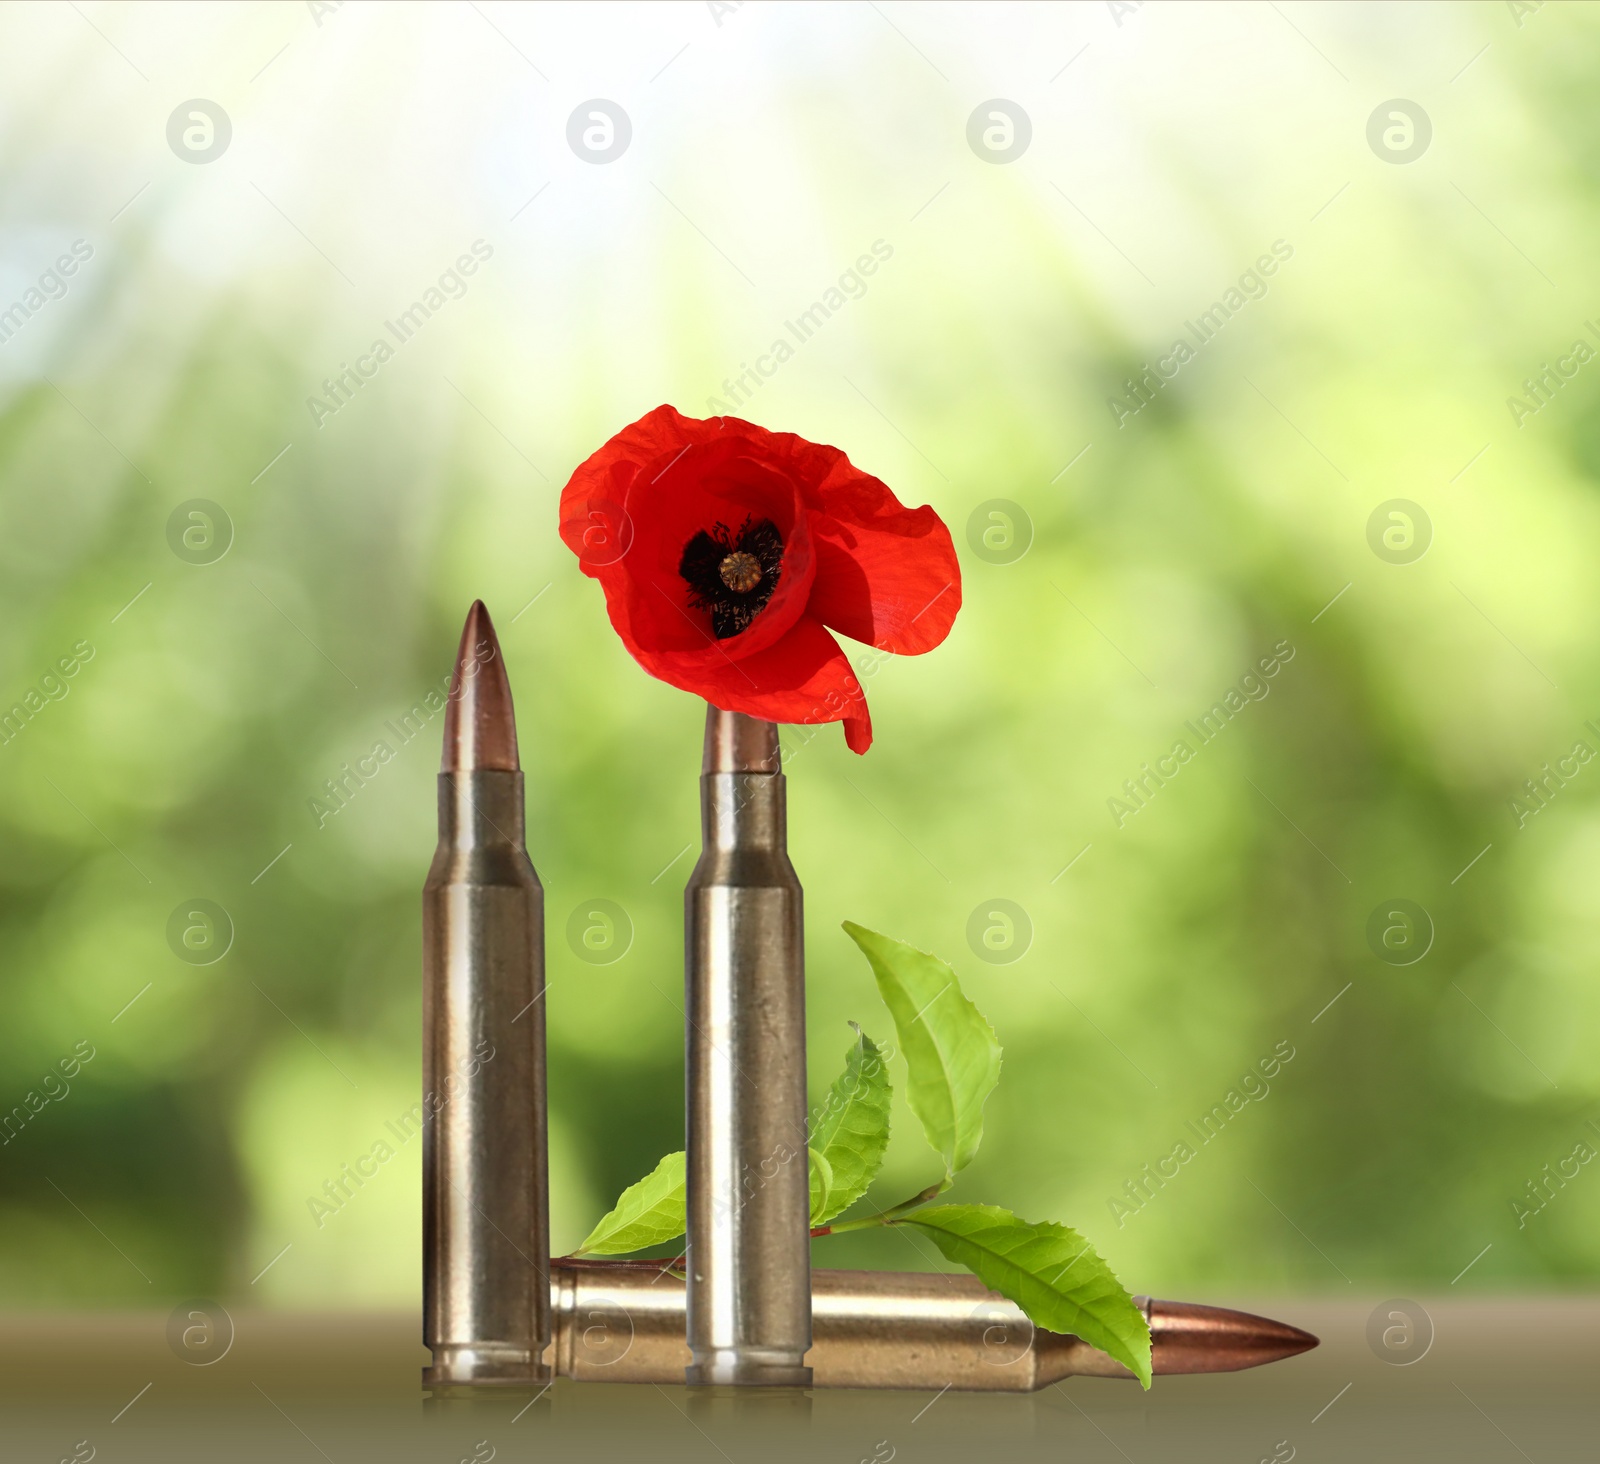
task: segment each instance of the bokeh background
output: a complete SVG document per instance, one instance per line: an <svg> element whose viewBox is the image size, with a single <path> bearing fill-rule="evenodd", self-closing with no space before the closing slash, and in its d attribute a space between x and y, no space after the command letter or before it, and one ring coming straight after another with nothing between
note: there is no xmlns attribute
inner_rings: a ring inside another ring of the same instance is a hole
<svg viewBox="0 0 1600 1464"><path fill-rule="evenodd" d="M1600 767L1565 758L1600 714L1600 362L1600 267L1600 119L1593 96L1600 13L1581 5L472 5L7 5L0 13L0 307L0 479L0 703L21 706L0 747L0 1304L157 1307L189 1293L278 1305L413 1305L420 1295L419 1144L409 1143L320 1227L308 1203L420 1096L419 889L433 849L437 723L403 746L387 728L447 674L467 604L481 595L497 619L517 695L533 857L547 888L554 1241L573 1247L621 1188L682 1142L681 890L694 858L701 706L633 665L556 531L556 496L574 466L618 428L664 400L695 416L726 410L835 445L953 527L967 600L948 643L917 661L858 650L878 742L858 760L835 728L788 733L793 858L807 889L812 1095L837 1073L855 1019L883 1041L893 1029L839 921L855 919L949 958L1006 1048L983 1151L955 1194L1078 1225L1135 1290L1184 1295L1588 1288L1600 1257L1600 1139ZM1109 803L1282 641L1293 659L1131 817ZM880 240L891 254L781 369L733 399L730 384ZM325 386L433 286L441 304L339 409ZM1233 287L1240 303L1141 411L1129 387ZM816 1243L819 1264L933 1265L913 1237L865 1234ZM896 1201L935 1176L935 1160L903 1106L879 1199ZM598 98L627 114L628 146L606 163L568 143L569 117ZM1203 1145L1189 1128L1283 1046L1294 1056ZM311 805L381 740L396 754L331 817ZM1125 1186L1183 1141L1199 1152L1147 1200ZM440 280L480 240L478 270ZM1239 283L1278 244L1277 273Z"/></svg>

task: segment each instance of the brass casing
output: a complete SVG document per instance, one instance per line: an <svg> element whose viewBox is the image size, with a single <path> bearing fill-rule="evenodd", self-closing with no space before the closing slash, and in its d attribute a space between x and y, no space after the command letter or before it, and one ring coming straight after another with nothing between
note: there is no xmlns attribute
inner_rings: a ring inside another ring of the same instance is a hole
<svg viewBox="0 0 1600 1464"><path fill-rule="evenodd" d="M1067 1376L1132 1377L1122 1365L1080 1339L1040 1330L1015 1306L969 1275L820 1270L811 1272L813 1343L808 1360L815 1387L1031 1392ZM681 1382L691 1354L685 1340L685 1281L653 1262L557 1261L552 1263L551 1282L555 1337L550 1359L555 1375L576 1380L668 1384Z"/></svg>
<svg viewBox="0 0 1600 1464"><path fill-rule="evenodd" d="M428 1386L537 1382L549 1377L543 1357L551 1338L546 1153L543 892L524 847L523 774L483 768L439 775L439 844L424 890L424 1340L435 1360L423 1377Z"/></svg>
<svg viewBox="0 0 1600 1464"><path fill-rule="evenodd" d="M687 1360L674 1379L692 1384L809 1385L813 1378L803 1359L812 1344L802 892L786 852L786 804L775 726L710 707L701 787L703 850L685 891L686 1043Z"/></svg>

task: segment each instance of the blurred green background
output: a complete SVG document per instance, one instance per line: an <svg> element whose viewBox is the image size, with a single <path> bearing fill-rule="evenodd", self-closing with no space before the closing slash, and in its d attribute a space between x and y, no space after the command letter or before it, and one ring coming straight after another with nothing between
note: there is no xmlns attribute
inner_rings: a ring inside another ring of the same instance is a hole
<svg viewBox="0 0 1600 1464"><path fill-rule="evenodd" d="M614 431L664 400L695 416L722 409L833 444L952 526L967 600L948 643L923 660L883 660L858 647L878 741L858 760L835 727L790 734L791 854L807 890L812 1096L837 1073L855 1019L885 1042L893 1029L839 921L854 919L949 958L1006 1048L983 1151L954 1194L1081 1227L1134 1290L1183 1295L1587 1287L1600 1263L1600 1165L1559 1162L1600 1141L1600 768L1572 760L1532 815L1513 807L1600 719L1600 367L1572 354L1600 349L1600 118L1593 95L1600 17L1592 6L9 6L0 11L0 306L21 301L0 352L0 702L21 705L0 750L0 1114L0 1288L4 1305L161 1305L184 1293L275 1304L414 1304L420 1296L419 1145L411 1142L319 1227L307 1204L420 1096L419 889L433 849L436 728L405 746L328 819L310 802L448 671L467 603L481 595L498 621L518 701L532 856L548 890L552 1215L559 1252L682 1136L681 895L696 845L700 705L634 666L556 531L556 498L571 469ZM893 254L778 372L735 404L727 386L880 239ZM337 412L325 386L433 286L441 304ZM594 97L626 111L632 140L612 163L587 161L567 142L568 117ZM879 1233L816 1243L819 1264L932 1265L913 1237ZM1205 747L1186 731L1282 641L1294 655ZM913 1117L898 1106L885 1203L936 1176ZM1205 1145L1189 1129L1283 1043L1295 1054ZM1182 736L1197 755L1121 824L1109 802ZM1031 135L1013 162L981 155L986 120L990 98L1021 108ZM632 927L599 965L569 935L603 899ZM226 148L197 163L181 138L193 98L227 114ZM1198 1153L1135 1205L1125 1185L1184 1140ZM1141 411L1129 381L1212 332ZM473 276L439 281L478 239L492 252ZM197 899L232 944L189 936ZM1279 242L1277 273L1238 283ZM75 273L42 279L82 239Z"/></svg>

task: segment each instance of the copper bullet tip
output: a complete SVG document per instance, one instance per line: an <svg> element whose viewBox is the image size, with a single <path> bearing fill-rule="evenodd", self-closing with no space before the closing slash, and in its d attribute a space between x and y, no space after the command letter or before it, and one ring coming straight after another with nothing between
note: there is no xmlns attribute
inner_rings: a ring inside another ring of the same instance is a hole
<svg viewBox="0 0 1600 1464"><path fill-rule="evenodd" d="M1191 1303L1151 1300L1147 1305L1154 1352L1154 1372L1165 1375L1225 1372L1247 1369L1296 1355L1319 1345L1319 1338L1291 1325L1240 1311Z"/></svg>
<svg viewBox="0 0 1600 1464"><path fill-rule="evenodd" d="M520 771L514 711L503 655L484 602L476 600L468 612L449 689L445 718L441 772L485 770Z"/></svg>
<svg viewBox="0 0 1600 1464"><path fill-rule="evenodd" d="M703 763L703 773L777 773L783 769L777 727L773 723L739 713L727 712L708 704Z"/></svg>

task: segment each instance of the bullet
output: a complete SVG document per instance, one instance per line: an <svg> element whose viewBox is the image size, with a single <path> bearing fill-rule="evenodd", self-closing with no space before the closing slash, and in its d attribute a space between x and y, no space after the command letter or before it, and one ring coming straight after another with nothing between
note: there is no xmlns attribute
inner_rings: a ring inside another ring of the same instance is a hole
<svg viewBox="0 0 1600 1464"><path fill-rule="evenodd" d="M809 1386L813 1376L803 1360L811 1344L802 892L786 852L786 799L777 729L769 722L708 707L701 786L703 850L685 892L686 981L687 1341L690 1355L683 1376L690 1385L731 1384Z"/></svg>
<svg viewBox="0 0 1600 1464"><path fill-rule="evenodd" d="M1071 1376L1133 1377L1123 1365L1078 1338L1037 1329L1020 1310L971 1275L819 1270L812 1273L813 1344L809 1359L815 1387L1032 1392ZM574 1380L665 1384L679 1381L690 1355L684 1341L685 1281L657 1263L566 1259L552 1263L553 1372ZM1162 1375L1237 1371L1296 1355L1318 1345L1318 1338L1293 1326L1237 1311L1195 1304L1136 1298L1151 1328L1153 1372Z"/></svg>
<svg viewBox="0 0 1600 1464"><path fill-rule="evenodd" d="M434 1359L422 1375L426 1386L541 1383L550 1377L544 1356L550 1337L546 1150L543 895L524 845L524 797L512 702L502 654L486 609L475 601L466 619L444 717L444 746L438 785L439 844L424 888L424 1340Z"/></svg>

